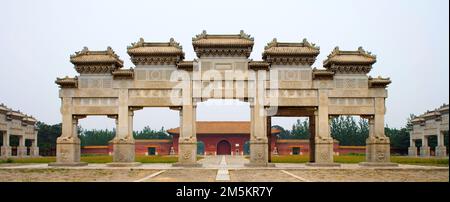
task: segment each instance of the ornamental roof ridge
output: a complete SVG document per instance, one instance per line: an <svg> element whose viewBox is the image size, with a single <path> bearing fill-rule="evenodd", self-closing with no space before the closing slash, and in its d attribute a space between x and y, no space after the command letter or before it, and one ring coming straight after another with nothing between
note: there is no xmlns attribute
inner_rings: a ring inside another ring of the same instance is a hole
<svg viewBox="0 0 450 202"><path fill-rule="evenodd" d="M347 66L349 65L353 67L368 67L363 71L367 73L370 71L371 64L372 66L376 61L376 55L375 55L370 52L366 51L361 47L357 47L359 48L355 51L346 51L340 50L338 46L336 46L323 62L323 66L329 68L334 65L343 66ZM334 68L338 68L340 67L336 67Z"/></svg>
<svg viewBox="0 0 450 202"><path fill-rule="evenodd" d="M127 45L127 49L130 49L142 47L174 47L180 49L182 49L182 46L171 37L169 40L169 42L145 42L143 38L141 36L137 42L130 43L132 44L128 46Z"/></svg>
<svg viewBox="0 0 450 202"><path fill-rule="evenodd" d="M321 48L314 43L310 43L306 38L303 38L302 42L279 42L278 43L277 38L273 38L272 41L267 44L264 49L266 50L273 47L306 47L317 50L318 52L320 49Z"/></svg>
<svg viewBox="0 0 450 202"><path fill-rule="evenodd" d="M201 33L192 38L192 41L197 41L201 39L206 39L223 38L227 38L242 39L246 39L252 41L254 41L254 38L249 34L247 34L243 31L245 30L240 30L240 33L238 34L207 34L207 31L205 30L204 29Z"/></svg>
<svg viewBox="0 0 450 202"><path fill-rule="evenodd" d="M97 64L101 63L102 64L109 64L114 63L117 67L121 67L123 66L123 62L110 46L108 46L106 50L98 51L92 51L88 49L89 48L85 46L81 51L77 51L73 54L70 55L70 62L74 64L74 65L87 64L93 64L93 63Z"/></svg>
<svg viewBox="0 0 450 202"><path fill-rule="evenodd" d="M365 51L362 46L358 47L359 48L355 51L347 51L341 50L340 51L339 46L335 46L335 47L331 53L326 57L329 58L339 55L358 55L365 56L371 58L376 59L376 55L375 55L368 51Z"/></svg>
<svg viewBox="0 0 450 202"><path fill-rule="evenodd" d="M109 55L119 60L120 60L119 56L116 54L110 46L107 46L107 49L103 51L92 51L88 49L85 45L81 51L77 51L73 54L70 55L71 60L73 58L75 58L84 55Z"/></svg>

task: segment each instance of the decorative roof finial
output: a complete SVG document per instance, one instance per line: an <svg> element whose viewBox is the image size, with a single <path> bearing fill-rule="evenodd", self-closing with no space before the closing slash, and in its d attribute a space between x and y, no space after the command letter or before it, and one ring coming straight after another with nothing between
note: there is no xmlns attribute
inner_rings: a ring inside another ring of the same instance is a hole
<svg viewBox="0 0 450 202"><path fill-rule="evenodd" d="M107 49L107 53L111 55L114 55L114 52L110 46L108 46Z"/></svg>
<svg viewBox="0 0 450 202"><path fill-rule="evenodd" d="M180 45L178 45L180 44L173 39L175 38L170 38L169 43L170 46L176 47L182 49L182 46Z"/></svg>
<svg viewBox="0 0 450 202"><path fill-rule="evenodd" d="M336 45L333 51L334 52L339 52L339 47L337 46Z"/></svg>
<svg viewBox="0 0 450 202"><path fill-rule="evenodd" d="M265 46L265 50L266 50L277 45L278 41L277 43L277 38L273 38L271 42L270 42Z"/></svg>
<svg viewBox="0 0 450 202"><path fill-rule="evenodd" d="M361 52L359 53L364 54L365 52L365 50L361 47L363 46L359 46L358 48L358 52Z"/></svg>
<svg viewBox="0 0 450 202"><path fill-rule="evenodd" d="M311 44L307 41L306 37L305 39L304 37L302 41L305 46L311 46Z"/></svg>
<svg viewBox="0 0 450 202"><path fill-rule="evenodd" d="M79 53L87 53L89 51L88 47L84 46L81 52Z"/></svg>
<svg viewBox="0 0 450 202"><path fill-rule="evenodd" d="M245 33L244 30L240 30L240 37L246 39L250 39L248 40L254 41L254 38L250 36L250 35Z"/></svg>
<svg viewBox="0 0 450 202"><path fill-rule="evenodd" d="M199 34L192 38L193 42L194 41L201 39L206 38L207 34L206 30L204 30L200 33L202 34Z"/></svg>
<svg viewBox="0 0 450 202"><path fill-rule="evenodd" d="M321 48L318 46L316 46L316 44L308 42L309 41L305 38L303 38L302 42L304 46L311 48L313 48L318 50Z"/></svg>

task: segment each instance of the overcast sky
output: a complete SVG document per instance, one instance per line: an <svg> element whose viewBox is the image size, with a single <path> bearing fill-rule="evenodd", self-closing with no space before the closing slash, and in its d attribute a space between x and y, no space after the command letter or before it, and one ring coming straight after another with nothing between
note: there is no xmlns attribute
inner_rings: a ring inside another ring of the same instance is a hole
<svg viewBox="0 0 450 202"><path fill-rule="evenodd" d="M0 8L0 103L34 116L39 120L51 124L59 123L61 119L57 85L53 82L58 77L78 75L69 61L69 55L87 46L92 50L103 50L110 45L125 62L125 67L133 66L126 52L126 46L142 37L147 41L168 41L171 36L181 44L188 60L195 59L195 54L192 47L192 37L204 30L214 34L235 34L242 30L254 37L255 43L251 58L259 60L265 45L275 37L280 41L300 41L305 38L319 46L321 53L313 66L322 67L322 62L335 46L339 46L341 50L356 50L359 45L377 55L377 61L369 75L376 76L390 77L393 82L388 88L386 122L389 126L398 127L404 126L409 113L419 114L429 109L433 109L449 101L449 6L447 0L395 0L351 1L347 0L313 1L241 1L163 1L159 2L139 1L81 1L41 0L37 1L1 0ZM147 109L136 112L135 119L135 129L141 129L146 125L156 128L163 126L167 128L177 127L179 119L177 112L166 109ZM212 106L200 105L198 109L198 120L249 120L249 105L231 106L221 106L216 104ZM105 117L84 118L80 123L83 128L113 128L114 121ZM295 120L287 118L278 118L272 122L289 128Z"/></svg>

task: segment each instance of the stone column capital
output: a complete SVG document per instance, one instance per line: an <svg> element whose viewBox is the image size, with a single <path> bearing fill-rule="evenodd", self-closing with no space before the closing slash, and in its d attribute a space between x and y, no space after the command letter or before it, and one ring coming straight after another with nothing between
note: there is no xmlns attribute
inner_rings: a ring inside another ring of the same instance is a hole
<svg viewBox="0 0 450 202"><path fill-rule="evenodd" d="M79 119L83 119L87 117L86 115L72 115L73 120L77 120L78 122Z"/></svg>
<svg viewBox="0 0 450 202"><path fill-rule="evenodd" d="M108 118L115 119L117 120L118 119L118 115L116 114L114 115L107 115Z"/></svg>

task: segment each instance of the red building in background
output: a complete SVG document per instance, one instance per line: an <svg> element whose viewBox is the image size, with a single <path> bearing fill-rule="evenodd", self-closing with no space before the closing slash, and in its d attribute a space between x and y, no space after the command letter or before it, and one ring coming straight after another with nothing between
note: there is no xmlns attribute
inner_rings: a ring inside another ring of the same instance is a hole
<svg viewBox="0 0 450 202"><path fill-rule="evenodd" d="M245 155L249 154L250 126L250 122L246 121L200 121L196 123L196 132L198 144L197 154L201 155ZM173 128L166 131L172 136L172 139L147 139L143 140L137 139L135 145L136 154L141 155L173 155L178 154L178 150L179 128ZM271 147L272 155L309 155L309 140L295 139L278 139L279 130L272 128L271 143ZM338 141L334 141L334 150L336 155L351 153L365 153L365 146L339 146ZM112 154L113 147L111 143L107 146L83 146L81 152L84 154Z"/></svg>

